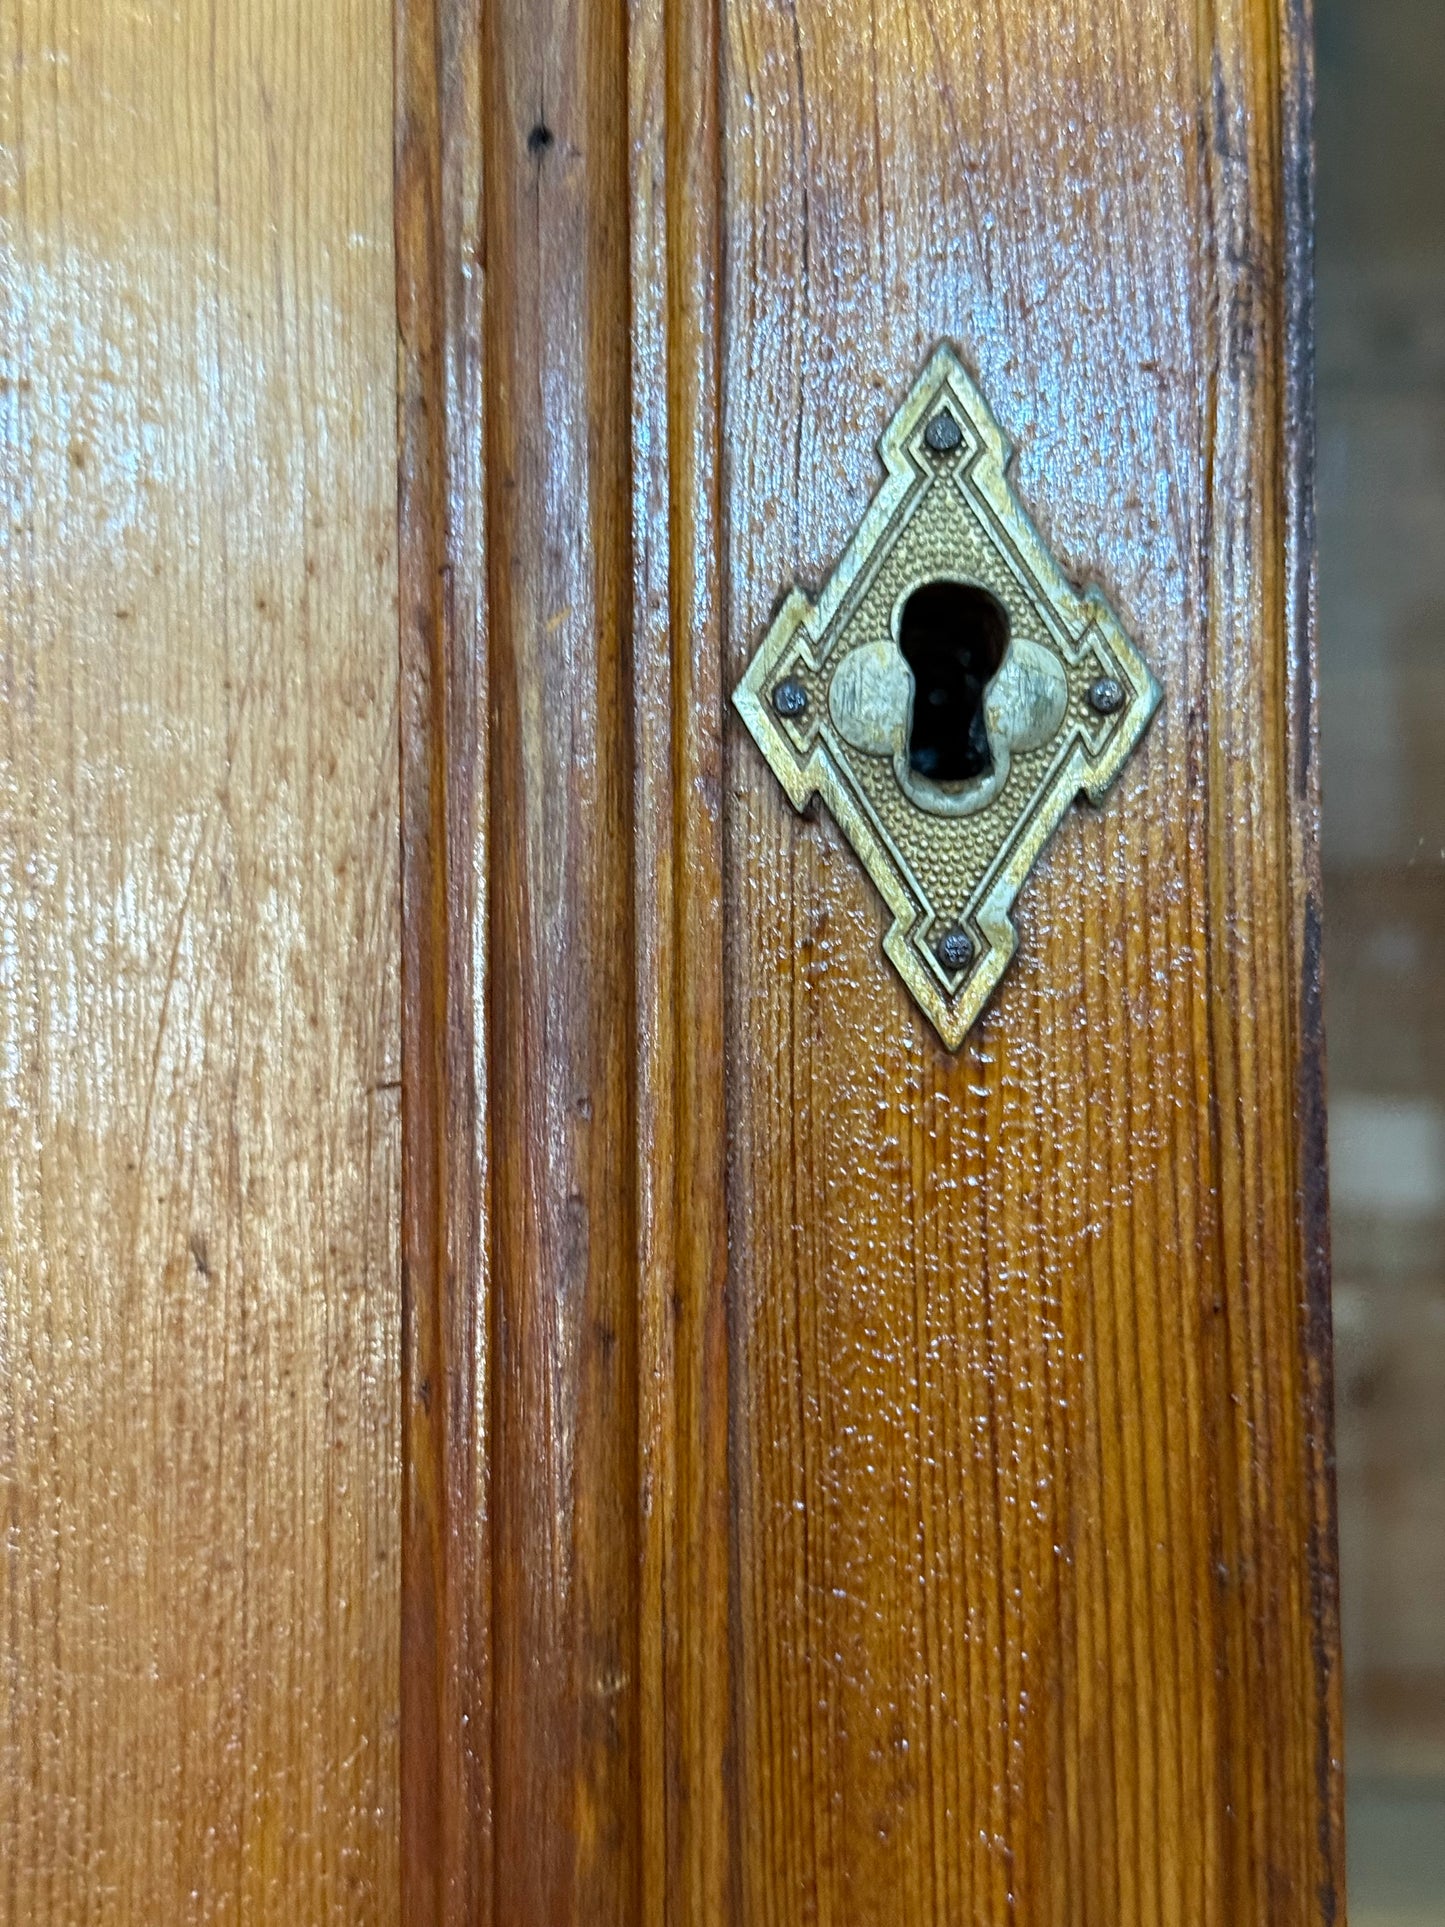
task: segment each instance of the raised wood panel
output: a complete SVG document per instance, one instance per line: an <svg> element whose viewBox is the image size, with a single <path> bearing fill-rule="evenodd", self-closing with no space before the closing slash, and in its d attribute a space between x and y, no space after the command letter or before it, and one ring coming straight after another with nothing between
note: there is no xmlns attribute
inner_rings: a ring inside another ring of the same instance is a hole
<svg viewBox="0 0 1445 1927"><path fill-rule="evenodd" d="M499 8L480 31L457 0L404 8L399 231L407 412L402 549L406 639L407 1579L403 1778L418 1919L515 1923L602 1912L645 1921L1323 1922L1336 1917L1340 1822L1318 1059L1307 442L1308 22L1260 0L1190 10L1133 0L1102 7L636 1L626 16ZM939 336L968 356L1018 449L1018 484L1069 571L1105 586L1164 682L1165 706L1105 808L1067 820L1019 904L1020 957L975 1035L948 1057L881 957L882 911L826 814L795 818L725 702L780 589L824 576L877 484L876 435ZM630 358L630 452L618 451L617 356ZM622 556L634 591L624 633L612 591ZM604 823L629 842L626 865L592 841ZM628 125L604 112L626 64ZM599 1114L630 1139L591 1147Z"/></svg>
<svg viewBox="0 0 1445 1927"><path fill-rule="evenodd" d="M202 6L23 0L4 9L3 112L5 561L0 780L0 1049L6 1532L0 1737L0 1917L9 1923L394 1922L398 1914L399 1443L397 714L391 22L386 0Z"/></svg>
<svg viewBox="0 0 1445 1927"><path fill-rule="evenodd" d="M738 1731L744 1918L1071 1920L1315 1920L1335 1873L1324 1819L1338 1790L1320 1764L1334 1688L1313 1627L1325 1546L1313 1527L1322 1400L1306 1354L1294 1109L1300 1018L1293 791L1285 458L1288 298L1280 20L1267 8L878 8L849 31L833 6L773 7L731 4L725 91L728 678L739 676L782 584L823 579L877 483L876 436L936 338L959 342L1017 447L1017 482L1071 576L1102 582L1164 683L1163 711L1105 807L1065 823L1019 902L1020 957L957 1059L946 1055L879 959L880 907L832 823L795 818L741 731L730 731L728 917Z"/></svg>

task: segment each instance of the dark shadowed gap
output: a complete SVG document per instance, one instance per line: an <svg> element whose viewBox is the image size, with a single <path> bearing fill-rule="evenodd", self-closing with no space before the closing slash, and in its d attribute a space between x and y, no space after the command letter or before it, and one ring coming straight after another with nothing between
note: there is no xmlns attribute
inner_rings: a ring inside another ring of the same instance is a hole
<svg viewBox="0 0 1445 1927"><path fill-rule="evenodd" d="M915 693L909 747L910 767L920 775L940 783L958 782L989 773L993 765L982 708L985 688L1000 666L1009 640L1009 620L1001 604L985 588L941 579L921 585L908 598L900 619L899 647L914 676Z"/></svg>

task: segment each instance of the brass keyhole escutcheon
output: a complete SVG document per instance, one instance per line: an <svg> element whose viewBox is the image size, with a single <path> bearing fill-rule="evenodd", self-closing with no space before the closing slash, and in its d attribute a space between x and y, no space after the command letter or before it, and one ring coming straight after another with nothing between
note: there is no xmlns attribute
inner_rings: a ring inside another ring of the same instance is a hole
<svg viewBox="0 0 1445 1927"><path fill-rule="evenodd" d="M1102 592L1076 589L1064 576L1007 479L1009 447L987 403L951 346L941 344L879 441L887 478L816 602L796 587L778 612L733 697L739 711L796 808L817 793L825 801L894 914L883 947L948 1046L956 1049L997 984L1017 944L1009 909L1029 870L1077 794L1099 802L1140 738L1159 700L1160 688Z"/></svg>

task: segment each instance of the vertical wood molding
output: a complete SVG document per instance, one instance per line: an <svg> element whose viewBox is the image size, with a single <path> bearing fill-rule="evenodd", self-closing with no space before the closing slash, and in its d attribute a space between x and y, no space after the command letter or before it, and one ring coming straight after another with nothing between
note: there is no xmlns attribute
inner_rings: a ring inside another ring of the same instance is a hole
<svg viewBox="0 0 1445 1927"><path fill-rule="evenodd" d="M487 841L493 1373L490 1480L494 1889L497 1921L625 1920L636 1913L638 1882L638 1517L635 1025L626 39L623 0L576 8L560 0L506 0L483 11L483 118L487 271L483 321L487 408L490 832Z"/></svg>
<svg viewBox="0 0 1445 1927"><path fill-rule="evenodd" d="M638 0L632 13L563 19L436 0L398 0L398 276L402 327L407 1458L403 1774L408 1920L721 1919L729 1914L726 1197L721 940L721 602L718 534L717 43L711 7Z"/></svg>
<svg viewBox="0 0 1445 1927"><path fill-rule="evenodd" d="M640 1918L648 1926L733 1919L732 1796L726 1764L731 1728L726 1132L722 747L724 722L721 488L721 177L718 21L715 0L633 0L630 25L635 625L637 761L641 1242L638 1286L642 1308L643 1581L642 1590L644 1880Z"/></svg>
<svg viewBox="0 0 1445 1927"><path fill-rule="evenodd" d="M402 936L403 1450L401 1735L403 1920L426 1927L490 1921L492 1850L491 1649L488 1525L489 1250L483 1233L488 1179L485 961L480 940L487 913L487 700L482 360L480 7L477 0L398 0L396 11L396 220L399 363Z"/></svg>

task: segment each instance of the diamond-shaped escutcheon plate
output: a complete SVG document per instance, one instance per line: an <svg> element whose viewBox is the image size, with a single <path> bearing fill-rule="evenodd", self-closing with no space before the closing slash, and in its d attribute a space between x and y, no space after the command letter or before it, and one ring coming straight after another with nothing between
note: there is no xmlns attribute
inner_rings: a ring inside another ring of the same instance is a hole
<svg viewBox="0 0 1445 1927"><path fill-rule="evenodd" d="M1101 592L1070 586L1006 477L1010 449L990 408L952 347L941 344L880 439L886 479L816 603L797 586L788 594L733 696L737 708L795 808L821 795L893 914L882 947L949 1048L958 1049L1017 947L1009 911L1030 868L1078 794L1098 803L1138 742L1160 699L1159 685Z"/></svg>

